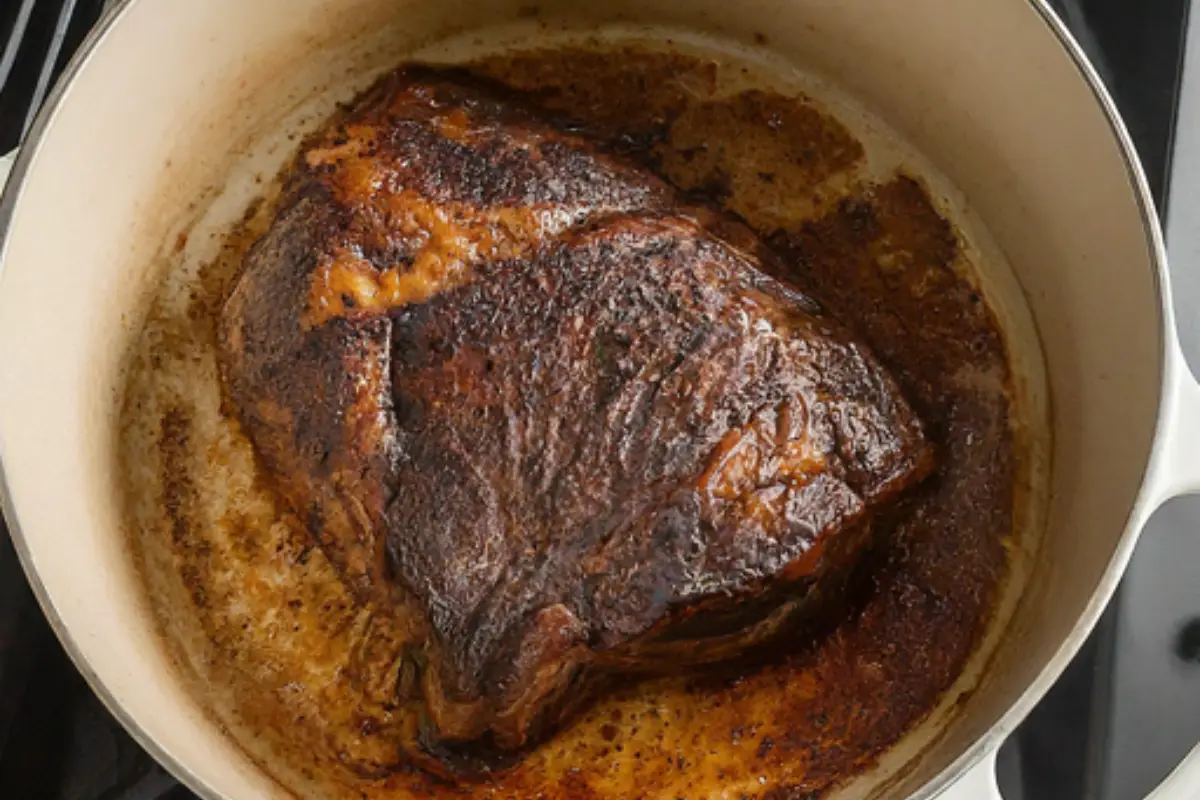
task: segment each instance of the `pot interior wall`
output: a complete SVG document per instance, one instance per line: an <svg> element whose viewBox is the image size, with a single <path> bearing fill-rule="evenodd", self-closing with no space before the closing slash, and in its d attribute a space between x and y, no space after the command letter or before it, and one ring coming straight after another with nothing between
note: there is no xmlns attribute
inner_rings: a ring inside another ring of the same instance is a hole
<svg viewBox="0 0 1200 800"><path fill-rule="evenodd" d="M78 77L31 160L7 244L0 288L0 429L7 485L26 563L42 580L42 599L69 631L71 651L157 752L219 795L246 798L282 794L207 719L171 674L128 555L113 486L113 417L120 392L122 359L154 279L170 261L177 231L221 197L231 166L248 143L330 87L346 87L399 60L414 48L464 28L511 22L530 13L521 0L435 3L412 0L212 0L204 4L145 0L132 4ZM918 0L896 5L844 0L631 2L542 4L537 13L546 21L651 23L718 33L750 44L766 32L766 47L839 85L900 130L948 175L983 219L1011 264L1042 337L1054 411L1053 481L1046 542L1038 553L1016 553L1031 570L1030 584L979 686L954 716L938 715L847 792L862 795L882 781L898 794L915 790L943 770L991 727L1053 658L1101 584L1130 515L1153 436L1161 361L1154 263L1130 173L1096 99L1035 9L1020 0L990 3Z"/></svg>

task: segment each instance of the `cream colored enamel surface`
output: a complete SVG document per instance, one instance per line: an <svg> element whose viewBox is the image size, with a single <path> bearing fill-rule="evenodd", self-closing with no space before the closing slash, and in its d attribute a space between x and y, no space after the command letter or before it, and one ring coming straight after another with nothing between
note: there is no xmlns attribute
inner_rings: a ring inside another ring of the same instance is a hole
<svg viewBox="0 0 1200 800"><path fill-rule="evenodd" d="M43 582L43 598L70 633L74 653L121 711L197 789L216 797L268 797L282 794L208 723L168 670L123 544L113 488L113 419L122 355L165 251L203 204L214 202L241 150L286 116L298 114L328 86L343 87L458 28L512 22L523 2L423 3L416 0L140 0L129 5L80 74L27 164L0 278L0 442L10 502L26 564ZM876 773L847 788L846 796L864 796L883 779L889 795L940 787L971 744L992 745L1048 685L1100 610L1132 545L1128 521L1141 522L1150 504L1135 505L1155 430L1163 356L1154 255L1131 174L1097 100L1036 10L1022 0L843 0L614 2L563 5L578 23L618 19L699 28L750 41L764 32L774 53L827 77L904 132L948 175L992 232L1016 273L1043 337L1055 413L1054 479L1047 546L1034 562L1032 582L977 691L944 724L928 725L886 757ZM557 4L541 4L548 18Z"/></svg>

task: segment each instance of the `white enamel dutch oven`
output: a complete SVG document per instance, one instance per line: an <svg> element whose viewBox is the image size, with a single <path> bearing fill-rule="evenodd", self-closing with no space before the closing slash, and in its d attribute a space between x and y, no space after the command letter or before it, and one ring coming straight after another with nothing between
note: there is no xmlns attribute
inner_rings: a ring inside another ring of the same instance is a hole
<svg viewBox="0 0 1200 800"><path fill-rule="evenodd" d="M949 697L955 713L936 713L839 796L994 797L994 752L1064 669L1109 601L1145 521L1166 499L1200 488L1200 389L1185 366L1176 340L1161 235L1143 174L1112 101L1064 28L1038 0L610 0L587 4L541 3L543 17L562 11L583 26L617 20L692 29L751 43L764 30L775 54L827 77L897 128L949 177L984 221L1009 262L1039 331L1052 403L1053 453L1045 536L1016 609L997 618L992 648ZM171 671L127 549L114 489L114 423L124 355L168 242L198 209L217 201L244 144L338 81L397 62L412 48L446 34L529 16L526 0L127 0L89 38L45 108L14 167L3 201L3 271L0 280L0 434L4 511L29 578L69 654L112 711L153 755L203 797L254 798L286 795L215 727ZM1156 798L1200 797L1200 766L1194 758L1157 791Z"/></svg>

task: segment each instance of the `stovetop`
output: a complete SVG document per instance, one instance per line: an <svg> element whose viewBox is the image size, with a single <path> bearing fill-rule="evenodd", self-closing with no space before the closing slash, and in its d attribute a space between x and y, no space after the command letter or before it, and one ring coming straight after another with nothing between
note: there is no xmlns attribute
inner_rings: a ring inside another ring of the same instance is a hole
<svg viewBox="0 0 1200 800"><path fill-rule="evenodd" d="M1001 788L1007 800L1133 800L1144 796L1200 738L1200 579L1200 498L1172 502L1154 518L1142 538L1118 596L1064 676L1001 751L999 765ZM35 604L7 536L0 536L0 798L63 800L184 800L193 796L147 756L104 709L66 657ZM1050 0L1094 61L1113 93L1135 140L1160 209L1164 209L1182 342L1194 369L1200 363L1200 222L1200 20L1191 31L1187 23L1193 0ZM59 71L102 12L106 0L0 0L0 154L16 146Z"/></svg>

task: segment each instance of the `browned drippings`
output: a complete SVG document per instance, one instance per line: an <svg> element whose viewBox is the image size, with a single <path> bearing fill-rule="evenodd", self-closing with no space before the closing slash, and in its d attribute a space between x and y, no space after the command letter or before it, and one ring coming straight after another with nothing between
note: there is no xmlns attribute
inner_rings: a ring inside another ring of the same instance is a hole
<svg viewBox="0 0 1200 800"><path fill-rule="evenodd" d="M772 268L813 295L868 342L891 369L937 443L940 467L880 538L855 610L819 640L795 642L776 661L735 675L681 676L619 687L513 769L482 783L451 786L400 758L418 723L402 700L412 681L397 668L409 625L355 605L324 558L274 501L245 438L220 407L213 320L248 245L271 217L263 207L200 278L189 315L153 315L126 403L126 458L155 458L154 476L131 483L131 509L138 521L148 578L176 652L219 718L256 759L291 786L349 797L473 797L610 798L715 796L789 798L817 796L868 765L927 713L960 673L984 629L1006 568L1005 539L1012 534L1015 469L1008 359L995 317L967 274L960 238L917 180L899 174L876 182L866 176L864 148L846 128L809 101L756 90L718 97L717 65L677 53L568 51L530 53L480 62L476 70L512 85L628 156L650 165L671 182L745 218L777 251ZM384 303L407 301L373 284L363 294Z"/></svg>

